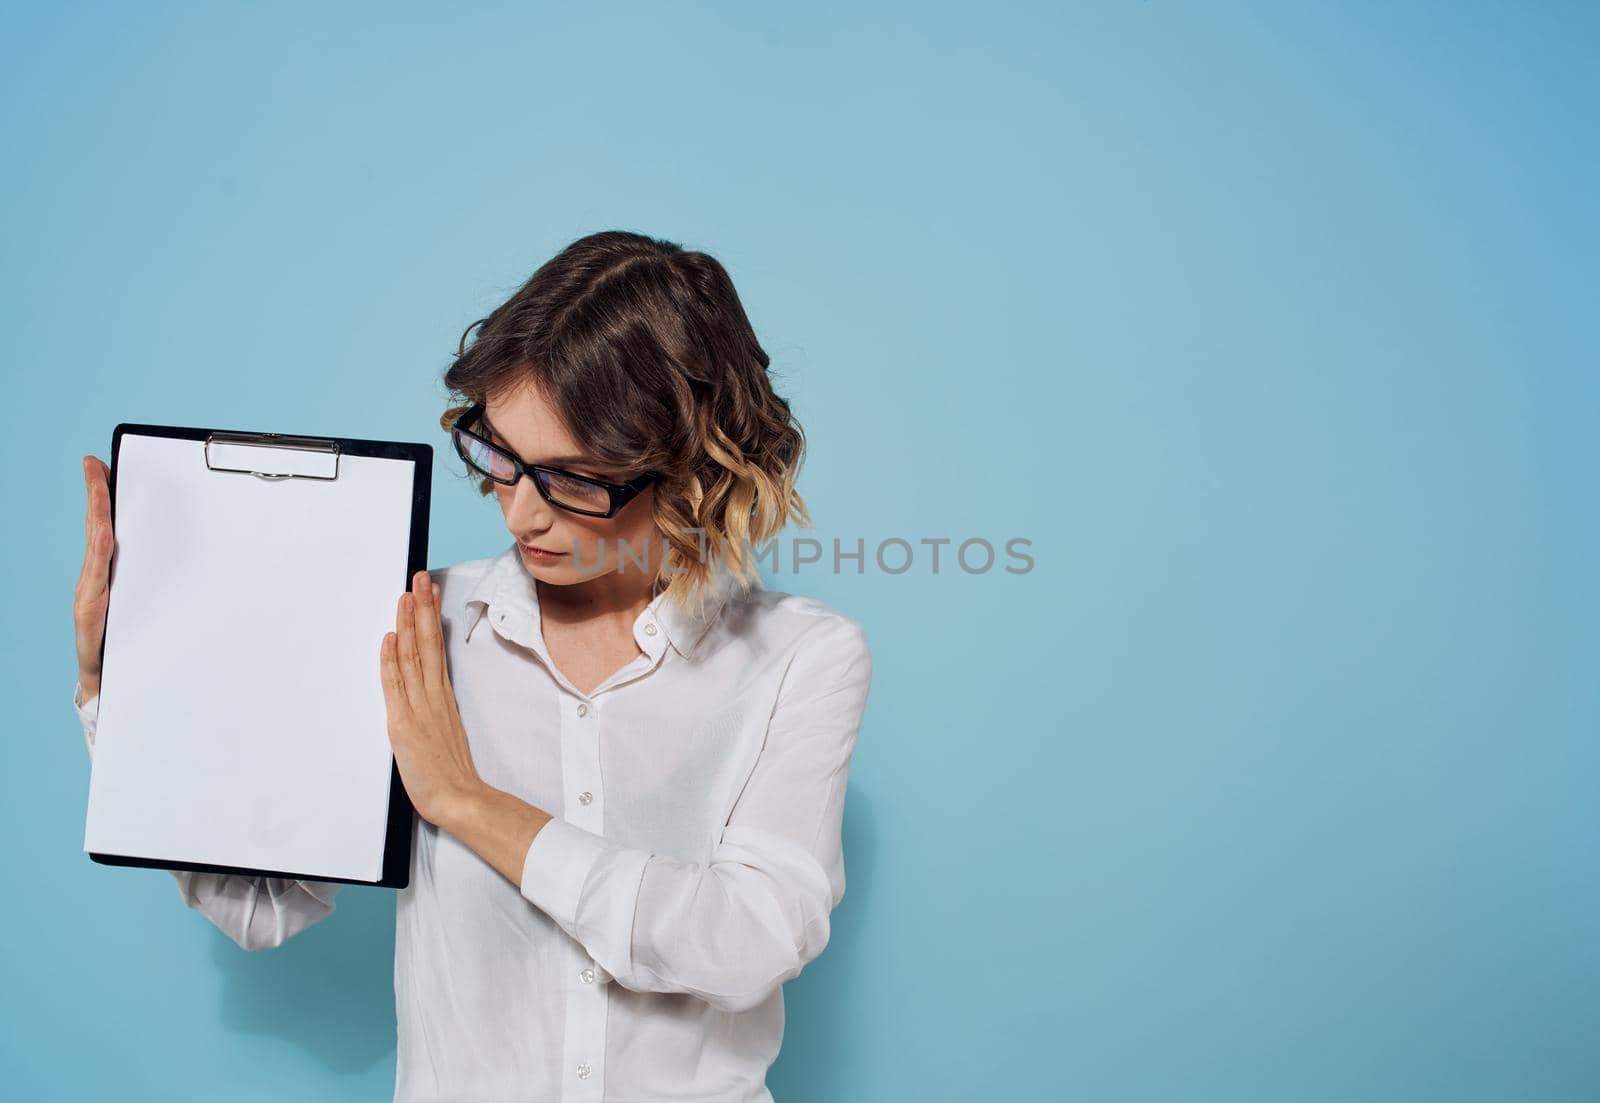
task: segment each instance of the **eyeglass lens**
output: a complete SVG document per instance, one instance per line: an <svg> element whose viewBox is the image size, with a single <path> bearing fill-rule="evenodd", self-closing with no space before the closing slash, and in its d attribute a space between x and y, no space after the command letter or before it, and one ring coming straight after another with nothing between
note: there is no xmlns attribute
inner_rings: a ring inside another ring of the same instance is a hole
<svg viewBox="0 0 1600 1103"><path fill-rule="evenodd" d="M534 475L553 501L568 507L591 512L606 512L610 507L610 494L605 488L583 480L538 470ZM454 435L458 449L466 461L481 473L495 479L507 482L514 478L516 469L515 461L504 452L457 430Z"/></svg>

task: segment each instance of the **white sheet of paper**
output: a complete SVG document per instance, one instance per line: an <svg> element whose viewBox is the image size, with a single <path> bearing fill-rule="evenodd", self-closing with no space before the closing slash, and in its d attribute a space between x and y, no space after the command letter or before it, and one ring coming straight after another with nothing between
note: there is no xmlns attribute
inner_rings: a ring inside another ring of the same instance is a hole
<svg viewBox="0 0 1600 1103"><path fill-rule="evenodd" d="M406 460L341 455L337 479L268 478L207 468L203 441L123 434L117 461L116 530L99 711L84 843L85 852L294 872L310 878L381 879L392 762L380 672L380 640L394 627L397 601L407 584L414 463Z"/></svg>

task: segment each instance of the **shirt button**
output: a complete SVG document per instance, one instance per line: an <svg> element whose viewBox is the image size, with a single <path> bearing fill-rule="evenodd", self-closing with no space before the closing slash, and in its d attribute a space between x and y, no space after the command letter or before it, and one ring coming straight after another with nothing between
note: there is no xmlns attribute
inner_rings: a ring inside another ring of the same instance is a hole
<svg viewBox="0 0 1600 1103"><path fill-rule="evenodd" d="M587 984L594 982L595 974L593 968L585 967L579 974L583 982Z"/></svg>
<svg viewBox="0 0 1600 1103"><path fill-rule="evenodd" d="M647 635L654 636L657 630L655 624L651 623L644 626L644 631Z"/></svg>
<svg viewBox="0 0 1600 1103"><path fill-rule="evenodd" d="M585 791L579 794L578 799L579 803L586 806L592 802L592 793L588 791Z"/></svg>
<svg viewBox="0 0 1600 1103"><path fill-rule="evenodd" d="M580 718L587 716L589 711L587 703L579 703L576 710L577 714Z"/></svg>
<svg viewBox="0 0 1600 1103"><path fill-rule="evenodd" d="M577 1066L577 1078L586 1080L589 1076L591 1072L591 1066L587 1063L582 1063Z"/></svg>

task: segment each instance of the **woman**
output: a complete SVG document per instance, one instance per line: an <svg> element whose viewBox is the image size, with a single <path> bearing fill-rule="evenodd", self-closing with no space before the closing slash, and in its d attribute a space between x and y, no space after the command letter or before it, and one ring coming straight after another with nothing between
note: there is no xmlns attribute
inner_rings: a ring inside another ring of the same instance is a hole
<svg viewBox="0 0 1600 1103"><path fill-rule="evenodd" d="M483 494L495 494L514 541L499 554L417 574L375 656L396 760L417 812L410 885L397 895L395 981L398 1030L396 1100L770 1100L764 1075L778 1053L785 1018L781 986L823 950L845 883L840 834L848 768L872 676L869 650L859 623L815 600L761 588L751 550L808 513L794 486L805 438L767 376L768 364L725 269L710 256L636 234L606 231L572 243L466 335L443 381L456 403L440 420ZM173 871L185 901L248 950L275 946L331 913L341 884ZM74 599L80 676L75 698L92 755L112 540L106 464L87 456L87 554Z"/></svg>

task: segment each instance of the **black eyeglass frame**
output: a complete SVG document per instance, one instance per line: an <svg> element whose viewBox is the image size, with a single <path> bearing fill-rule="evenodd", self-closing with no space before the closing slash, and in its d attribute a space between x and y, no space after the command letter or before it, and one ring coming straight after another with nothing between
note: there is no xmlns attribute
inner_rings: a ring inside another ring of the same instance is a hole
<svg viewBox="0 0 1600 1103"><path fill-rule="evenodd" d="M485 404L476 403L461 414L452 425L452 438L458 453L471 470L500 484L513 487L526 475L532 476L534 485L545 500L554 507L581 515L602 518L613 517L641 492L660 479L659 473L649 472L622 483L611 482L546 465L526 464L517 456L468 428L482 418ZM604 489L609 496L609 508L604 511L585 510L554 500L538 473L545 473ZM515 469L511 478L502 478L482 469L466 453L460 436L466 436L507 459Z"/></svg>

